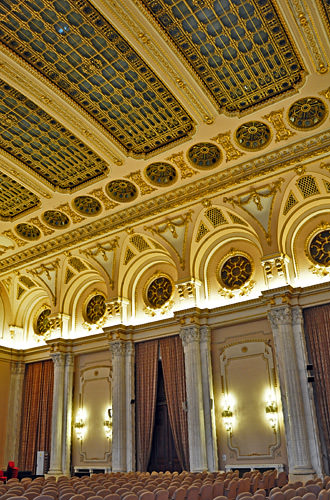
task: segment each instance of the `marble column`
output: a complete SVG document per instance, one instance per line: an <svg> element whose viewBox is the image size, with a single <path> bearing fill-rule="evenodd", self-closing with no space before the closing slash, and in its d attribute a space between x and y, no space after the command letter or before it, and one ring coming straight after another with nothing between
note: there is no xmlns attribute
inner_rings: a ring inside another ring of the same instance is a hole
<svg viewBox="0 0 330 500"><path fill-rule="evenodd" d="M275 307L269 311L268 315L272 328L275 345L277 362L280 382L281 395L287 444L287 448L289 467L289 474L294 477L300 476L306 478L314 473L311 462L310 452L306 427L306 423L303 398L300 388L300 380L292 322L292 311L290 305L285 305L280 307Z"/></svg>
<svg viewBox="0 0 330 500"><path fill-rule="evenodd" d="M127 445L126 449L127 465L127 472L135 471L135 385L134 387L135 380L134 376L135 360L135 354L134 343L131 341L126 342L125 359L126 388L126 433Z"/></svg>
<svg viewBox="0 0 330 500"><path fill-rule="evenodd" d="M200 329L200 347L201 359L202 381L203 403L204 409L205 431L205 436L208 470L211 472L218 470L218 460L216 436L215 414L214 403L213 384L211 360L211 334L210 327L204 324Z"/></svg>
<svg viewBox="0 0 330 500"><path fill-rule="evenodd" d="M310 449L312 466L319 478L323 474L322 455L318 431L318 427L314 403L313 387L307 381L307 374L306 365L309 363L307 353L304 330L304 326L302 310L300 306L294 306L292 309L292 322L296 353L297 353L297 359L301 390L306 418L306 425Z"/></svg>
<svg viewBox="0 0 330 500"><path fill-rule="evenodd" d="M125 354L126 350L124 341L120 340L110 342L110 348L112 355L112 472L125 472L127 468L126 459L126 393Z"/></svg>
<svg viewBox="0 0 330 500"><path fill-rule="evenodd" d="M23 395L23 387L25 370L25 366L24 362L11 362L11 373L9 393L8 412L7 433L5 455L5 463L11 461L18 462L19 450L19 442L21 418Z"/></svg>
<svg viewBox="0 0 330 500"><path fill-rule="evenodd" d="M63 438L62 449L62 467L64 475L70 475L71 471L70 469L71 461L71 449L72 427L72 408L73 386L73 376L74 358L71 353L67 353L65 357L64 390L63 415L63 433L62 440Z"/></svg>
<svg viewBox="0 0 330 500"><path fill-rule="evenodd" d="M54 364L54 383L53 396L52 415L51 438L50 467L48 473L50 475L63 475L62 462L63 434L63 422L64 400L65 361L65 354L61 352L55 352L50 354Z"/></svg>
<svg viewBox="0 0 330 500"><path fill-rule="evenodd" d="M182 340L184 351L185 362L188 422L189 454L190 462L190 471L195 472L202 471L207 469L207 464L205 440L205 425L203 404L202 383L202 375L200 345L200 334L198 325L193 324L188 326L183 326L180 331L180 337Z"/></svg>

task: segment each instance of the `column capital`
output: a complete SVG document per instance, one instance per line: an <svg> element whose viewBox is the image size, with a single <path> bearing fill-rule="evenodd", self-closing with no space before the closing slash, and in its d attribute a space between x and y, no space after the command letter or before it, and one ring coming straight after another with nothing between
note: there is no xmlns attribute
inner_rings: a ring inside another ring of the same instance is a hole
<svg viewBox="0 0 330 500"><path fill-rule="evenodd" d="M202 325L200 328L200 339L201 343L209 343L211 339L211 328L207 325Z"/></svg>
<svg viewBox="0 0 330 500"><path fill-rule="evenodd" d="M57 367L64 367L65 363L65 354L62 352L53 352L49 354L52 359L54 364L55 369Z"/></svg>
<svg viewBox="0 0 330 500"><path fill-rule="evenodd" d="M125 342L121 340L115 340L117 341L112 341L109 343L109 347L111 352L113 356L116 356L121 357L125 355L126 349Z"/></svg>
<svg viewBox="0 0 330 500"><path fill-rule="evenodd" d="M292 323L295 325L303 325L303 315L301 306L297 306L299 305L292 307Z"/></svg>
<svg viewBox="0 0 330 500"><path fill-rule="evenodd" d="M65 356L65 365L67 366L71 366L69 367L73 366L74 362L74 355L71 353L67 353Z"/></svg>
<svg viewBox="0 0 330 500"><path fill-rule="evenodd" d="M182 341L184 347L191 343L195 342L199 342L200 338L200 329L199 325L193 324L194 325L185 326L181 327L180 332L179 334Z"/></svg>
<svg viewBox="0 0 330 500"><path fill-rule="evenodd" d="M290 306L289 305L285 305L280 307L271 309L268 313L268 317L273 329L277 329L279 325L291 325L292 319L292 311Z"/></svg>
<svg viewBox="0 0 330 500"><path fill-rule="evenodd" d="M128 341L126 342L125 343L125 355L128 357L134 354L135 350L133 341Z"/></svg>
<svg viewBox="0 0 330 500"><path fill-rule="evenodd" d="M12 376L13 375L24 375L25 371L25 363L21 361L12 361L10 367Z"/></svg>

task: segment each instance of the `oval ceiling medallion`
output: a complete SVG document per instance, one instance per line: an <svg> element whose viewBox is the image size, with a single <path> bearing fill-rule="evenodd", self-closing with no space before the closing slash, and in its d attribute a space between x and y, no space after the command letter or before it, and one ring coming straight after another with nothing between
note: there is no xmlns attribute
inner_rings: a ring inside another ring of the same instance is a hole
<svg viewBox="0 0 330 500"><path fill-rule="evenodd" d="M30 224L23 223L21 223L16 225L15 229L18 235L23 238L27 240L33 241L38 239L41 235L41 234L40 230L35 226Z"/></svg>
<svg viewBox="0 0 330 500"><path fill-rule="evenodd" d="M106 187L107 192L110 197L115 201L120 202L128 202L132 201L137 197L138 193L137 189L134 184L129 181L125 180L114 180L109 183Z"/></svg>
<svg viewBox="0 0 330 500"><path fill-rule="evenodd" d="M50 325L49 316L51 312L51 310L49 309L45 309L40 313L35 322L34 327L35 334L39 336L44 336L50 329Z"/></svg>
<svg viewBox="0 0 330 500"><path fill-rule="evenodd" d="M290 125L295 128L301 130L310 129L319 126L325 119L327 115L327 110L326 106L322 100L318 98L311 97L307 97L297 100L289 109L288 114Z"/></svg>
<svg viewBox="0 0 330 500"><path fill-rule="evenodd" d="M175 183L177 179L177 171L173 166L168 163L162 162L156 162L147 166L145 170L145 174L148 180L154 185L160 187L167 186L171 185Z"/></svg>
<svg viewBox="0 0 330 500"><path fill-rule="evenodd" d="M271 132L269 127L265 123L257 121L251 121L243 124L237 129L235 134L235 138L239 146L247 150L252 151L261 149L265 147L269 144L271 137Z"/></svg>
<svg viewBox="0 0 330 500"><path fill-rule="evenodd" d="M55 210L48 210L43 213L43 220L50 226L57 229L58 228L64 228L68 226L70 222L69 218L63 213L59 211Z"/></svg>
<svg viewBox="0 0 330 500"><path fill-rule="evenodd" d="M309 253L311 258L314 262L318 264L326 267L330 266L330 229L326 229L316 234L312 239L309 246Z"/></svg>
<svg viewBox="0 0 330 500"><path fill-rule="evenodd" d="M151 308L156 309L160 308L169 301L172 295L173 291L173 285L171 281L168 277L164 276L159 276L151 281L149 285L147 286L145 296L145 301Z"/></svg>
<svg viewBox="0 0 330 500"><path fill-rule="evenodd" d="M87 304L85 314L87 320L90 324L94 324L98 322L104 315L106 310L105 298L103 295L99 294L92 297Z"/></svg>
<svg viewBox="0 0 330 500"><path fill-rule="evenodd" d="M225 261L221 268L219 276L221 284L228 289L233 290L241 288L250 278L252 274L252 265L251 261L247 258L241 255L234 255Z"/></svg>
<svg viewBox="0 0 330 500"><path fill-rule="evenodd" d="M102 207L100 202L94 198L89 196L77 196L73 201L74 208L80 213L84 215L91 216L98 215L96 214L100 213Z"/></svg>
<svg viewBox="0 0 330 500"><path fill-rule="evenodd" d="M187 156L191 164L195 167L199 169L210 169L216 167L220 163L222 159L222 155L220 150L215 144L209 143L199 143L192 146L188 151Z"/></svg>

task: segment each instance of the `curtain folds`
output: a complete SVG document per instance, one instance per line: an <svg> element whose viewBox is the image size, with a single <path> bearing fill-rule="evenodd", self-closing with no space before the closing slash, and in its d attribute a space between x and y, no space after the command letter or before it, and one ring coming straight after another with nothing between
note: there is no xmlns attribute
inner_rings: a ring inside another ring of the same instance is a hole
<svg viewBox="0 0 330 500"><path fill-rule="evenodd" d="M160 351L162 362L165 390L168 410L170 423L176 450L181 466L183 470L189 470L189 452L188 435L187 414L185 410L186 392L184 354L181 339L177 336L166 338L160 340Z"/></svg>
<svg viewBox="0 0 330 500"><path fill-rule="evenodd" d="M136 344L135 358L136 364L136 372L135 376L136 384L136 437L137 459L137 470L142 471L147 471L151 450L155 413L157 389L158 355L158 341L149 341Z"/></svg>
<svg viewBox="0 0 330 500"><path fill-rule="evenodd" d="M18 466L20 470L28 470L35 474L36 458L36 451L50 451L52 408L54 372L52 360L40 362L32 363L26 365L24 381L22 414L20 440L19 462Z"/></svg>
<svg viewBox="0 0 330 500"><path fill-rule="evenodd" d="M310 356L310 360L313 365L315 382L314 387L317 406L317 411L322 431L322 437L323 439L325 460L328 460L328 469L330 469L330 304L308 308L303 311L304 316L306 340Z"/></svg>

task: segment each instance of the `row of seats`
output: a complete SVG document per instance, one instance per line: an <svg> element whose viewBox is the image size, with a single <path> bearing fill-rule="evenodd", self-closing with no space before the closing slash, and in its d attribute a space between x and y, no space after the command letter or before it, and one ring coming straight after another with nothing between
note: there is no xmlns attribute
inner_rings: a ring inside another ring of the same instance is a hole
<svg viewBox="0 0 330 500"><path fill-rule="evenodd" d="M295 483L289 483L286 473L277 473L277 471L267 471L262 474L258 471L246 472L240 479L238 472L194 473L184 471L180 473L141 473L137 472L125 473L96 474L79 478L62 476L57 479L51 476L46 478L39 477L33 480L29 478L8 480L6 484L0 486L0 500L236 500L330 500L330 478L310 480L305 484L299 481Z"/></svg>
<svg viewBox="0 0 330 500"><path fill-rule="evenodd" d="M4 483L5 482L9 479L18 477L18 469L13 461L9 461L7 466L7 470L6 471L0 470L0 483Z"/></svg>

